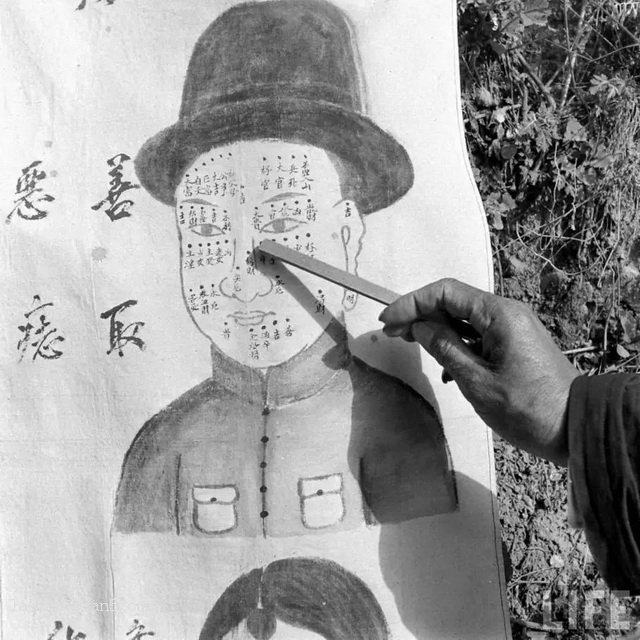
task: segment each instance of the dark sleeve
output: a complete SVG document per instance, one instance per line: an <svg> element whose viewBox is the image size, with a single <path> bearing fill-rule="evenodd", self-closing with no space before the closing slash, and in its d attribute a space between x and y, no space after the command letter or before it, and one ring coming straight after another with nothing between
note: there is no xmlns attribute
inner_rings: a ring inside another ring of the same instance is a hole
<svg viewBox="0 0 640 640"><path fill-rule="evenodd" d="M167 442L161 425L157 426L152 418L138 433L124 459L121 477L116 496L114 519L114 530L124 533L133 533L145 531L176 531L176 520L175 513L178 465L179 458L173 450L171 442Z"/></svg>
<svg viewBox="0 0 640 640"><path fill-rule="evenodd" d="M571 389L568 414L569 464L576 510L583 521L588 543L599 570L612 589L640 594L640 376L629 374L606 374L598 376L576 378Z"/></svg>

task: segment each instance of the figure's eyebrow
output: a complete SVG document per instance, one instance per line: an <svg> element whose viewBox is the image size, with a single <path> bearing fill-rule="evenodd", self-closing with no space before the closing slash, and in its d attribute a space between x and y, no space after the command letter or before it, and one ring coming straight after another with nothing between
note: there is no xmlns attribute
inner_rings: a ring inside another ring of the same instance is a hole
<svg viewBox="0 0 640 640"><path fill-rule="evenodd" d="M305 194L293 192L285 192L287 193L278 194L268 199L263 201L262 204L266 204L275 202L280 201L286 199L298 197L305 197Z"/></svg>
<svg viewBox="0 0 640 640"><path fill-rule="evenodd" d="M191 204L195 204L211 206L218 206L215 204L205 199L201 198L192 198L184 200L183 199L182 203Z"/></svg>

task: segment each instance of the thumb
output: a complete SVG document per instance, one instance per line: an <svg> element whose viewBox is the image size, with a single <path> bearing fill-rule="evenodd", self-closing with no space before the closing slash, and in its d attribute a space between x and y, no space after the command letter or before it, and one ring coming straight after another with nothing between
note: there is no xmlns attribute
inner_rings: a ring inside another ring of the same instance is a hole
<svg viewBox="0 0 640 640"><path fill-rule="evenodd" d="M411 335L443 368L455 381L475 378L482 373L485 367L482 358L476 355L464 342L456 331L448 323L430 320L416 321L411 326Z"/></svg>

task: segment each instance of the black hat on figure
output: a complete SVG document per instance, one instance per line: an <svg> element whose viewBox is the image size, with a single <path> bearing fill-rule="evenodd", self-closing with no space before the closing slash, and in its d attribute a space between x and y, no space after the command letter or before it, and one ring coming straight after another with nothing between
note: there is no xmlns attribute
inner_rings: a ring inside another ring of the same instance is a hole
<svg viewBox="0 0 640 640"><path fill-rule="evenodd" d="M325 0L275 0L240 4L220 15L206 30L195 45L187 72L178 121L149 139L141 148L135 160L136 172L143 186L156 198L166 204L175 204L175 190L184 173L196 158L213 147L243 140L277 139L320 147L337 156L348 174L349 197L355 201L361 213L367 214L387 207L404 195L413 184L413 169L407 153L400 143L364 115L363 81L353 28L343 12Z"/></svg>

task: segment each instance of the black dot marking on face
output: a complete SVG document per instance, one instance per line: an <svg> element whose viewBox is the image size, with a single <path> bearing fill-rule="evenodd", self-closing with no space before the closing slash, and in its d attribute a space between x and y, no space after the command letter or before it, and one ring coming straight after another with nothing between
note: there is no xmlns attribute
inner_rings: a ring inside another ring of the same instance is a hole
<svg viewBox="0 0 640 640"><path fill-rule="evenodd" d="M265 324L264 326L263 324L261 327L262 330L265 330L266 328Z"/></svg>
<svg viewBox="0 0 640 640"><path fill-rule="evenodd" d="M228 324L228 322L224 322L224 325L227 326Z"/></svg>
<svg viewBox="0 0 640 640"><path fill-rule="evenodd" d="M275 326L276 324L277 326L278 321L276 320L274 320L272 324Z"/></svg>
<svg viewBox="0 0 640 640"><path fill-rule="evenodd" d="M298 234L297 236L296 234L295 239L298 240L299 238Z"/></svg>
<svg viewBox="0 0 640 640"><path fill-rule="evenodd" d="M286 238L285 236L283 239L284 242L287 242L288 240L287 236Z"/></svg>
<svg viewBox="0 0 640 640"><path fill-rule="evenodd" d="M262 160L266 162L267 158L266 160L266 157L261 158L264 159Z"/></svg>
<svg viewBox="0 0 640 640"><path fill-rule="evenodd" d="M202 247L202 243L199 243L198 246L201 247Z"/></svg>
<svg viewBox="0 0 640 640"><path fill-rule="evenodd" d="M223 157L222 154L219 154L219 157L222 158Z"/></svg>
<svg viewBox="0 0 640 640"><path fill-rule="evenodd" d="M258 210L258 206L255 206L254 209L257 210Z"/></svg>
<svg viewBox="0 0 640 640"><path fill-rule="evenodd" d="M294 204L298 205L299 203L300 202L296 200L295 202L294 200Z"/></svg>
<svg viewBox="0 0 640 640"><path fill-rule="evenodd" d="M312 199L307 199L307 203L308 201L310 204L311 200Z"/></svg>
<svg viewBox="0 0 640 640"><path fill-rule="evenodd" d="M251 253L251 251L247 250L246 253L248 255L252 254Z"/></svg>
<svg viewBox="0 0 640 640"><path fill-rule="evenodd" d="M204 285L200 285L200 289L204 289Z"/></svg>
<svg viewBox="0 0 640 640"><path fill-rule="evenodd" d="M210 241L209 243L208 241L207 246L210 247L211 245Z"/></svg>
<svg viewBox="0 0 640 640"><path fill-rule="evenodd" d="M277 156L277 159L280 160L281 160L281 156Z"/></svg>
<svg viewBox="0 0 640 640"><path fill-rule="evenodd" d="M287 318L285 320L287 323L291 321L289 320L291 319Z"/></svg>
<svg viewBox="0 0 640 640"><path fill-rule="evenodd" d="M187 174L186 173L185 178L189 178L190 176L191 175Z"/></svg>
<svg viewBox="0 0 640 640"><path fill-rule="evenodd" d="M307 238L310 238L311 236L310 232L309 234L308 232L306 235Z"/></svg>
<svg viewBox="0 0 640 640"><path fill-rule="evenodd" d="M203 161L202 166L206 166L206 162L204 162Z"/></svg>
<svg viewBox="0 0 640 640"><path fill-rule="evenodd" d="M193 291L190 287L189 291L192 292Z"/></svg>
<svg viewBox="0 0 640 640"><path fill-rule="evenodd" d="M229 157L232 157L232 153L230 151L228 154Z"/></svg>
<svg viewBox="0 0 640 640"><path fill-rule="evenodd" d="M229 244L227 243L230 241L226 240L224 242L225 244Z"/></svg>
<svg viewBox="0 0 640 640"><path fill-rule="evenodd" d="M319 289L318 292L320 294L322 294L322 290Z"/></svg>
<svg viewBox="0 0 640 640"><path fill-rule="evenodd" d="M255 329L251 328L250 327L249 332L253 332L254 330Z"/></svg>
<svg viewBox="0 0 640 640"><path fill-rule="evenodd" d="M240 270L240 266L236 266L236 270Z"/></svg>
<svg viewBox="0 0 640 640"><path fill-rule="evenodd" d="M193 247L191 246L193 245L189 244L187 245L189 249Z"/></svg>
<svg viewBox="0 0 640 640"><path fill-rule="evenodd" d="M198 169L199 168L194 168L194 172L195 170L197 173Z"/></svg>
<svg viewBox="0 0 640 640"><path fill-rule="evenodd" d="M220 245L220 242L218 241L216 241L216 245Z"/></svg>
<svg viewBox="0 0 640 640"><path fill-rule="evenodd" d="M275 205L273 204L271 204L271 208L275 208Z"/></svg>

